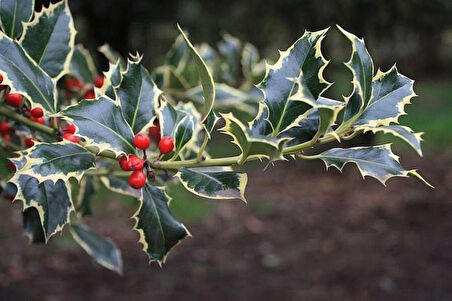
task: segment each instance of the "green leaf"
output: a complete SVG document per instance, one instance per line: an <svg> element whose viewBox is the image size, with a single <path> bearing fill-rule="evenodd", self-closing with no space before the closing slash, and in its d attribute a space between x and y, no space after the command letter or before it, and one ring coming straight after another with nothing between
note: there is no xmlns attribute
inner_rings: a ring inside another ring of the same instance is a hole
<svg viewBox="0 0 452 301"><path fill-rule="evenodd" d="M17 174L9 181L17 187L17 193L14 200L22 200L24 204L23 210L33 207L38 211L45 237L46 242L56 233L62 230L64 226L69 222L70 213L74 210L68 186L63 180L59 180L54 183L50 180L39 183L38 179L25 175Z"/></svg>
<svg viewBox="0 0 452 301"><path fill-rule="evenodd" d="M128 68L122 75L122 80L116 91L120 102L124 117L132 129L134 133L140 132L144 129L152 125L153 118L155 118L154 111L158 103L158 100L162 92L161 91L152 80L150 75L146 69L141 65L141 57L136 61L128 61Z"/></svg>
<svg viewBox="0 0 452 301"><path fill-rule="evenodd" d="M313 157L318 158L323 160L327 167L333 166L342 171L343 167L348 163L355 163L363 177L370 176L377 179L383 184L391 177L403 177L414 176L418 178L426 184L430 186L415 170L406 170L400 165L398 157L392 153L389 143L385 145L366 147L342 148L333 148Z"/></svg>
<svg viewBox="0 0 452 301"><path fill-rule="evenodd" d="M238 173L229 168L211 167L207 168L181 168L176 175L187 190L199 196L214 199L240 199L246 202L244 194L247 181L247 177L246 173Z"/></svg>
<svg viewBox="0 0 452 301"><path fill-rule="evenodd" d="M201 57L195 48L188 39L180 27L179 25L178 28L189 48L193 58L196 64L204 94L204 103L203 120L200 122L204 122L207 117L212 109L214 104L215 96L215 88L213 78L206 64Z"/></svg>
<svg viewBox="0 0 452 301"><path fill-rule="evenodd" d="M57 107L56 84L29 56L18 42L11 39L1 32L0 33L0 62L0 73L3 77L2 84L10 86L11 93L18 93L29 99L33 103L33 107L39 106L49 113L53 113L57 112Z"/></svg>
<svg viewBox="0 0 452 301"><path fill-rule="evenodd" d="M105 187L114 192L122 194L128 196L139 198L141 197L141 191L133 188L128 184L127 180L120 178L110 176L106 177L104 176L100 178L101 182L103 183Z"/></svg>
<svg viewBox="0 0 452 301"><path fill-rule="evenodd" d="M285 51L281 52L278 60L273 66L267 66L266 76L258 86L264 94L264 101L267 105L269 114L268 119L273 129L273 136L275 137L282 131L292 126L297 125L300 118L312 107L313 103L330 85L323 77L322 73L328 62L323 57L321 51L321 43L328 29L315 32L306 31L303 36L299 39L289 48Z"/></svg>
<svg viewBox="0 0 452 301"><path fill-rule="evenodd" d="M351 95L345 98L347 104L344 113L344 122L355 119L363 110L367 105L372 96L372 79L374 71L374 67L372 59L365 46L363 39L360 39L338 26L339 29L351 43L352 47L352 55L346 65L349 68L353 75L353 91Z"/></svg>
<svg viewBox="0 0 452 301"><path fill-rule="evenodd" d="M35 14L33 21L24 24L24 32L19 42L24 48L33 60L51 77L57 79L69 72L70 62L73 53L76 31L74 26L72 17L67 0L54 4L50 4L48 8L43 7L42 11Z"/></svg>
<svg viewBox="0 0 452 301"><path fill-rule="evenodd" d="M87 215L92 215L91 205L91 201L92 197L95 192L96 188L95 181L92 176L85 176L80 182L77 196L76 197L76 212L82 217L89 216Z"/></svg>
<svg viewBox="0 0 452 301"><path fill-rule="evenodd" d="M408 127L399 125L390 125L388 126L371 127L369 126L359 126L355 128L355 131L360 131L361 129L364 133L369 131L375 134L380 132L384 134L391 134L396 137L402 140L408 144L422 157L421 143L422 139L421 137L423 133L414 133L414 131Z"/></svg>
<svg viewBox="0 0 452 301"><path fill-rule="evenodd" d="M177 127L180 122L184 119L187 114L181 110L178 110L171 105L171 104L166 101L161 101L161 105L158 111L158 115L159 123L161 130L162 136L170 136L174 138Z"/></svg>
<svg viewBox="0 0 452 301"><path fill-rule="evenodd" d="M266 104L260 101L259 105L258 112L255 118L250 122L249 123L249 127L252 133L256 135L261 135L266 136L272 133L272 129L268 119L269 113L269 112L268 108Z"/></svg>
<svg viewBox="0 0 452 301"><path fill-rule="evenodd" d="M189 115L185 117L178 123L174 136L175 140L174 152L175 152L174 156L178 156L177 155L184 147L193 137L195 128L194 125L193 118Z"/></svg>
<svg viewBox="0 0 452 301"><path fill-rule="evenodd" d="M102 53L108 60L110 64L117 65L119 61L119 66L121 70L125 70L127 66L126 62L119 52L118 52L111 47L108 43L106 43L99 47L98 46L98 51Z"/></svg>
<svg viewBox="0 0 452 301"><path fill-rule="evenodd" d="M163 189L147 184L142 189L143 194L140 200L140 207L134 216L136 223L134 229L139 233L140 237L139 242L143 244L143 250L148 254L150 261L164 262L169 251L174 246L187 236L190 235L185 226L174 218L171 214L168 207L169 199Z"/></svg>
<svg viewBox="0 0 452 301"><path fill-rule="evenodd" d="M409 104L412 97L416 96L413 90L414 81L405 76L400 74L394 65L389 71L385 72L378 71L373 80L372 86L374 91L371 99L367 106L355 122L356 125L368 125L374 127L382 125L387 127L391 122L398 123L399 116L406 114L404 110L405 105Z"/></svg>
<svg viewBox="0 0 452 301"><path fill-rule="evenodd" d="M70 72L71 74L85 83L92 83L95 79L98 74L93 60L88 50L86 50L80 43L75 47L70 64Z"/></svg>
<svg viewBox="0 0 452 301"><path fill-rule="evenodd" d="M123 118L119 104L106 97L102 96L95 100L82 100L77 104L67 108L59 114L59 116L72 123L78 128L76 134L86 140L86 145L96 147L100 153L106 150L114 152L116 156L123 154L132 154L136 151L133 145L133 133L130 127Z"/></svg>
<svg viewBox="0 0 452 301"><path fill-rule="evenodd" d="M5 179L8 177L12 174L12 171L10 167L10 162L9 158L13 157L11 156L13 155L0 147L0 181L1 179Z"/></svg>
<svg viewBox="0 0 452 301"><path fill-rule="evenodd" d="M23 218L23 228L25 233L29 240L29 243L45 243L45 237L42 226L38 211L37 212L36 208L31 207L25 210L24 210L22 214Z"/></svg>
<svg viewBox="0 0 452 301"><path fill-rule="evenodd" d="M10 37L14 39L21 35L23 30L23 22L28 22L31 18L33 14L34 10L34 0L0 0L0 24L3 31Z"/></svg>
<svg viewBox="0 0 452 301"><path fill-rule="evenodd" d="M72 177L80 180L86 170L95 167L94 161L95 157L93 154L83 147L74 143L66 141L55 143L45 143L35 142L35 145L22 153L27 162L23 168L16 173L31 176L32 176L42 182L50 179L54 183L61 179L66 182Z"/></svg>
<svg viewBox="0 0 452 301"><path fill-rule="evenodd" d="M241 111L252 114L255 110L253 106L248 103L248 101L256 103L259 99L252 95L250 95L239 90L222 83L217 84L215 86L215 93L216 97L215 102L215 109L221 111L221 110L228 111L232 109ZM189 99L195 102L199 103L203 103L203 92L201 86L198 86L186 91L185 96Z"/></svg>
<svg viewBox="0 0 452 301"><path fill-rule="evenodd" d="M81 224L75 224L75 223L71 225L70 231L74 239L96 262L104 267L122 275L122 266L123 268L121 252L111 239L103 237L95 233L85 225Z"/></svg>
<svg viewBox="0 0 452 301"><path fill-rule="evenodd" d="M237 145L240 148L241 152L239 163L240 164L244 163L248 158L258 158L260 159L265 158L271 161L279 159L283 159L282 153L282 149L287 140L288 139L274 139L266 136L255 134L248 128L244 124L230 113L228 114L221 114L225 121L225 126L221 130L226 134L233 138L233 143Z"/></svg>
<svg viewBox="0 0 452 301"><path fill-rule="evenodd" d="M209 113L203 124L203 128L205 129L207 136L208 134L210 139L211 137L211 135L214 128L219 119L220 119L213 110Z"/></svg>

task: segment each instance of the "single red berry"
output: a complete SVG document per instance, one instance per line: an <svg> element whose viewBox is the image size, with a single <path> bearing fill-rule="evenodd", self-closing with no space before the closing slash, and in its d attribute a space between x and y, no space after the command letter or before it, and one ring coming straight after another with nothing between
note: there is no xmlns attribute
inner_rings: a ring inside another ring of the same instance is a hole
<svg viewBox="0 0 452 301"><path fill-rule="evenodd" d="M160 135L160 127L157 123L157 125L154 125L149 128L149 134L152 136Z"/></svg>
<svg viewBox="0 0 452 301"><path fill-rule="evenodd" d="M98 75L94 82L95 87L100 88L103 86L104 82L104 77L103 75L99 75L99 77Z"/></svg>
<svg viewBox="0 0 452 301"><path fill-rule="evenodd" d="M78 137L70 133L66 133L64 134L63 135L63 139L65 139L74 143L79 143L80 141Z"/></svg>
<svg viewBox="0 0 452 301"><path fill-rule="evenodd" d="M30 113L32 117L38 118L43 117L44 114L42 109L38 107L31 109Z"/></svg>
<svg viewBox="0 0 452 301"><path fill-rule="evenodd" d="M22 95L21 95L17 93L7 93L5 96L5 98L6 102L12 106L20 106L22 103Z"/></svg>
<svg viewBox="0 0 452 301"><path fill-rule="evenodd" d="M64 83L65 87L69 90L74 90L81 89L83 87L83 83L79 80L74 78L67 78Z"/></svg>
<svg viewBox="0 0 452 301"><path fill-rule="evenodd" d="M161 153L165 154L169 153L173 150L174 146L174 140L172 137L168 136L165 136L161 138L161 139L158 146Z"/></svg>
<svg viewBox="0 0 452 301"><path fill-rule="evenodd" d="M134 171L130 176L128 182L130 186L136 189L139 189L145 185L146 181L146 176L142 171L136 170L138 171Z"/></svg>
<svg viewBox="0 0 452 301"><path fill-rule="evenodd" d="M84 98L89 100L94 99L95 99L95 94L94 90L90 89L91 90L86 91L84 95Z"/></svg>
<svg viewBox="0 0 452 301"><path fill-rule="evenodd" d="M118 161L119 161L120 168L123 170L127 171L127 165L126 167L127 160L127 156L121 156Z"/></svg>
<svg viewBox="0 0 452 301"><path fill-rule="evenodd" d="M130 155L127 160L125 164L125 166L126 170L131 171L142 170L144 166L144 164L143 160L139 158L134 155Z"/></svg>
<svg viewBox="0 0 452 301"><path fill-rule="evenodd" d="M5 141L11 142L12 140L11 136L8 134L3 134L2 137Z"/></svg>
<svg viewBox="0 0 452 301"><path fill-rule="evenodd" d="M29 119L34 122L39 123L43 125L45 125L45 119L43 117L37 118L36 118L32 116L30 116Z"/></svg>
<svg viewBox="0 0 452 301"><path fill-rule="evenodd" d="M0 132L3 133L7 133L9 132L11 128L8 122L7 121L3 121L1 122L0 123Z"/></svg>
<svg viewBox="0 0 452 301"><path fill-rule="evenodd" d="M25 144L27 147L28 148L32 147L33 145L34 147L34 142L32 138L28 137L29 138L25 138Z"/></svg>
<svg viewBox="0 0 452 301"><path fill-rule="evenodd" d="M3 82L3 77L0 73L0 83Z"/></svg>
<svg viewBox="0 0 452 301"><path fill-rule="evenodd" d="M66 133L74 134L76 132L76 128L74 124L64 124L66 125L62 125L60 129L61 129L61 132Z"/></svg>
<svg viewBox="0 0 452 301"><path fill-rule="evenodd" d="M140 133L138 134L136 134L134 138L134 143L137 148L143 150L148 148L150 144L150 138L146 134Z"/></svg>

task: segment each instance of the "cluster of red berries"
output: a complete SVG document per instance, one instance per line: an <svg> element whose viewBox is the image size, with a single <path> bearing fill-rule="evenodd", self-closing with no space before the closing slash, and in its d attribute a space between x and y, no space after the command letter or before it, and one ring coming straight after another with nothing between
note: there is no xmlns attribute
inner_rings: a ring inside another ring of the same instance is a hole
<svg viewBox="0 0 452 301"><path fill-rule="evenodd" d="M79 92L83 90L84 88L84 84L78 79L69 77L65 79L64 85L68 91L66 91L66 98L68 99L72 97L72 92ZM85 99L86 99L90 100L95 98L95 93L93 88L90 88L84 92L83 97ZM95 87L100 88L104 85L104 76L102 75L98 75L94 81L94 85Z"/></svg>
<svg viewBox="0 0 452 301"><path fill-rule="evenodd" d="M63 139L70 141L74 143L80 143L80 138L75 135L76 129L75 125L71 124L65 124L60 127L60 132L62 135Z"/></svg>
<svg viewBox="0 0 452 301"><path fill-rule="evenodd" d="M127 156L123 156L119 158L119 164L122 170L127 171L133 171L129 177L128 182L130 186L136 189L142 188L145 184L147 179L146 175L143 171L144 168L150 168L147 164L146 157L142 159L134 155ZM173 137L165 136L158 140L158 146L161 154L165 154L169 153L173 150L174 146L174 142ZM134 141L134 145L139 149L144 151L151 145L151 140L149 136L143 133L135 134Z"/></svg>

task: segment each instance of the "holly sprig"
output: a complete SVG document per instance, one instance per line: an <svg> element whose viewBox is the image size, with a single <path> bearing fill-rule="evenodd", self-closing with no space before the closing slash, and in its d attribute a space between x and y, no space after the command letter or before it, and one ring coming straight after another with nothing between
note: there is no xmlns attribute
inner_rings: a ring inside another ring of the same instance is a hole
<svg viewBox="0 0 452 301"><path fill-rule="evenodd" d="M400 74L395 66L386 72L374 71L374 64L363 40L339 27L352 46L352 55L346 64L353 76L351 95L341 100L326 98L323 93L332 85L324 78L323 72L328 63L321 51L322 42L329 30L306 32L286 50L281 52L278 60L264 69L256 48L227 34L218 47L218 53L207 44L193 45L179 26L180 35L168 54L164 65L151 72L143 65L141 54L124 58L107 45L98 48L110 62L109 71L99 73L89 52L80 45L75 45L75 29L67 1L58 2L33 14L33 1L0 1L0 143L1 185L9 199L23 201L24 230L32 243L46 242L67 225L75 241L100 264L119 273L122 269L121 253L112 241L97 234L83 224L83 217L92 213L90 207L92 194L100 184L115 192L136 198L140 206L133 216L140 243L151 261L164 262L170 250L189 234L187 228L172 216L168 206L170 199L164 189L176 179L192 194L211 199L245 199L246 174L233 168L254 160L265 160L269 163L288 159L323 160L328 167L333 166L340 170L348 163L354 163L363 176L372 176L384 184L389 178L413 176L427 183L416 170L403 167L389 145L342 148L337 146L318 153L316 146L349 140L364 132L391 134L409 144L421 155L421 134L399 124L399 116L405 114L404 108L415 95L412 80ZM212 158L208 152L209 143L218 130L231 138L231 149L239 149L236 155ZM254 112L252 120L247 124L234 115L237 110ZM48 39L36 38L39 31L48 34ZM255 88L252 84L257 77L262 81Z"/></svg>

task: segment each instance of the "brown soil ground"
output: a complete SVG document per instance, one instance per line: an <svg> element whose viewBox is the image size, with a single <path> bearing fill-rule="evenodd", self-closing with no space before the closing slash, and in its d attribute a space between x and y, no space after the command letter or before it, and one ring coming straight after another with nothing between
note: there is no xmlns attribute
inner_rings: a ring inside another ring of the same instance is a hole
<svg viewBox="0 0 452 301"><path fill-rule="evenodd" d="M0 300L287 300L452 300L452 153L437 157L413 158L405 162L407 166L418 166L422 172L437 188L432 190L414 179L391 179L386 188L373 179L362 180L356 169L351 166L346 168L343 175L333 170L327 173L321 163L300 162L279 164L265 172L257 170L251 172L247 193L249 205L238 202L221 202L207 218L200 222L187 225L194 237L186 240L173 251L162 269L155 264L148 265L146 256L137 244L137 234L130 229L133 222L129 219L131 212L115 202L110 203L102 216L90 219L89 224L100 232L113 238L123 251L125 269L123 278L95 265L82 250L53 242L46 246L29 246L21 230L20 204L14 205L13 211L5 201L0 207Z"/></svg>

